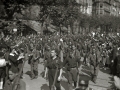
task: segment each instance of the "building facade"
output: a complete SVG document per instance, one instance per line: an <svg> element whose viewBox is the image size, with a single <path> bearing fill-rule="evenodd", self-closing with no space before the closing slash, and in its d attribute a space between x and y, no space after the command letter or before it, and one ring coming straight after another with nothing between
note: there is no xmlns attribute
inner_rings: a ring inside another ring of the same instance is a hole
<svg viewBox="0 0 120 90"><path fill-rule="evenodd" d="M118 16L120 15L120 0L111 0L111 15Z"/></svg>
<svg viewBox="0 0 120 90"><path fill-rule="evenodd" d="M92 10L92 14L95 15L110 15L119 16L120 14L120 0L93 0L93 3L92 8L93 6Z"/></svg>
<svg viewBox="0 0 120 90"><path fill-rule="evenodd" d="M80 12L90 15L92 15L92 0L77 0L75 1L79 4L79 8Z"/></svg>

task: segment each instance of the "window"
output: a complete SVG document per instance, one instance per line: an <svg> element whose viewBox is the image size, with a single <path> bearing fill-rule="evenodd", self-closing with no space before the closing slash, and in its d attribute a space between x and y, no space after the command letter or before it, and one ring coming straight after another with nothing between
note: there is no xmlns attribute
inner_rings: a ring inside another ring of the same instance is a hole
<svg viewBox="0 0 120 90"><path fill-rule="evenodd" d="M100 4L100 8L103 8L103 4L101 2Z"/></svg>

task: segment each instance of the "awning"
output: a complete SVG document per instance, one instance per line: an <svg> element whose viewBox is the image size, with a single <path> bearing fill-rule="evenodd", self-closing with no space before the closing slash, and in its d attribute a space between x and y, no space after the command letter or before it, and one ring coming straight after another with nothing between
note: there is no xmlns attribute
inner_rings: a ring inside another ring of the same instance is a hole
<svg viewBox="0 0 120 90"><path fill-rule="evenodd" d="M41 25L42 24L36 21L30 20L21 20L22 23L34 30L39 33L40 32L42 31Z"/></svg>

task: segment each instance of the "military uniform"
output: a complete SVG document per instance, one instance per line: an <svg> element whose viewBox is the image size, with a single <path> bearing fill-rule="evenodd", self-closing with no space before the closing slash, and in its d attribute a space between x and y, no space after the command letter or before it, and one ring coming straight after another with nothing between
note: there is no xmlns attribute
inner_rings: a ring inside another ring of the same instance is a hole
<svg viewBox="0 0 120 90"><path fill-rule="evenodd" d="M101 52L99 48L97 48L97 53L96 51L97 57L98 62L101 62L102 58L101 56Z"/></svg>
<svg viewBox="0 0 120 90"><path fill-rule="evenodd" d="M116 56L117 52L117 47L114 47L112 53L112 62L111 67L111 71L113 75L116 75L117 74L116 70L117 72L116 67L117 63L115 57L116 59L117 54Z"/></svg>
<svg viewBox="0 0 120 90"><path fill-rule="evenodd" d="M20 78L16 77L12 83L9 79L6 81L6 82L3 90L13 90L13 88L16 84L18 79ZM17 90L26 90L26 83L22 80L20 79L19 81Z"/></svg>
<svg viewBox="0 0 120 90"><path fill-rule="evenodd" d="M1 38L0 43L0 49L4 48L8 48L8 46L3 39L4 38Z"/></svg>
<svg viewBox="0 0 120 90"><path fill-rule="evenodd" d="M10 66L14 72L18 72L18 65L17 60L19 56L20 55L18 55L11 53L10 52L8 60L9 58L10 61L11 66L10 64Z"/></svg>
<svg viewBox="0 0 120 90"><path fill-rule="evenodd" d="M8 51L7 51L4 56L6 61L8 62L6 65L6 72L5 83L8 79L8 74L10 66L9 64L10 60L9 62L9 56L10 52Z"/></svg>
<svg viewBox="0 0 120 90"><path fill-rule="evenodd" d="M18 60L17 63L18 63L18 70L20 72L21 69L23 65L23 60L24 60L24 53L21 53L20 56L18 57L18 59L17 59ZM22 69L21 78L22 78L23 75L23 70ZM23 56L22 58L19 59L19 57ZM18 59L19 59L19 60Z"/></svg>
<svg viewBox="0 0 120 90"><path fill-rule="evenodd" d="M78 70L78 66L80 66L80 59L76 57L69 57L71 56L67 57L63 64L64 67L67 63L68 67L67 65L67 73L68 79L67 77L68 81L69 90L73 90L72 83L73 81L74 83L75 88L77 84L77 82ZM70 51L70 53L71 53L71 52Z"/></svg>
<svg viewBox="0 0 120 90"><path fill-rule="evenodd" d="M58 78L60 71L60 70L62 67L62 63L59 58L55 57L57 58L53 59L49 58L47 61L47 65L46 66L48 69L48 77L50 90L51 90L51 86L52 87L55 76L56 69L58 66L58 70L57 77ZM59 80L58 82L56 78L55 84L56 90L61 90L60 83L60 82Z"/></svg>
<svg viewBox="0 0 120 90"><path fill-rule="evenodd" d="M88 51L88 46L86 42L85 43L83 47L83 51L84 55L83 53L84 60L84 63L87 64Z"/></svg>
<svg viewBox="0 0 120 90"><path fill-rule="evenodd" d="M106 50L103 50L102 57L102 61L104 69L105 69L106 62L107 58Z"/></svg>
<svg viewBox="0 0 120 90"><path fill-rule="evenodd" d="M44 55L44 70L46 68L46 64L48 60L48 58L49 60L51 56L50 55L50 48L48 47L46 47ZM49 48L49 49L48 50L48 48Z"/></svg>
<svg viewBox="0 0 120 90"><path fill-rule="evenodd" d="M38 78L38 67L40 55L39 51L35 49L33 49L32 54L33 52L33 56L31 62L31 67L32 79L37 78Z"/></svg>
<svg viewBox="0 0 120 90"><path fill-rule="evenodd" d="M93 82L97 83L96 82L96 81L99 69L99 62L98 62L96 53L92 53L92 55L91 53L89 57L90 63L91 73Z"/></svg>

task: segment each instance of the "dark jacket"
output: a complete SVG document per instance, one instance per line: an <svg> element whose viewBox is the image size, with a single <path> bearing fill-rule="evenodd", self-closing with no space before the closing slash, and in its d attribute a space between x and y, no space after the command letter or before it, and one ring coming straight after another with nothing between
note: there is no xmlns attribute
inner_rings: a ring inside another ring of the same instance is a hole
<svg viewBox="0 0 120 90"><path fill-rule="evenodd" d="M13 82L13 83L9 80L6 81L4 90L13 90L13 88L16 84L16 83L19 78L17 77L16 77ZM18 89L16 90L26 90L26 83L22 80L20 79L19 83L18 84Z"/></svg>
<svg viewBox="0 0 120 90"><path fill-rule="evenodd" d="M94 66L95 67L97 67L99 62L98 63L97 56L96 54L90 54L88 58L89 61L90 59L90 64Z"/></svg>
<svg viewBox="0 0 120 90"><path fill-rule="evenodd" d="M11 55L10 53L9 58L11 65L11 67L14 72L18 72L18 68L17 70L18 67L18 63L17 60L18 59L18 55Z"/></svg>
<svg viewBox="0 0 120 90"><path fill-rule="evenodd" d="M81 62L80 64L80 59L75 57L74 58L68 57L67 57L63 63L63 67L67 64L68 65L67 70L70 70L70 68L75 68L76 66L76 68L80 66Z"/></svg>

